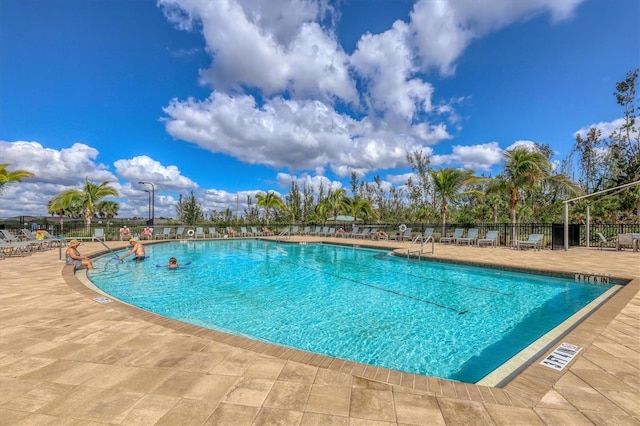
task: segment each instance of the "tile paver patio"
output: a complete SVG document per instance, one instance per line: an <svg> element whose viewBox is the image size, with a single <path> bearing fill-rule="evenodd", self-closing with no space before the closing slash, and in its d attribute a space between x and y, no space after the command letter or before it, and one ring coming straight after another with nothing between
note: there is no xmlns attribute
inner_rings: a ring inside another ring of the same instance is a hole
<svg viewBox="0 0 640 426"><path fill-rule="evenodd" d="M564 371L556 372L533 362L502 388L463 384L435 378L410 375L254 342L164 319L119 303L99 304L92 299L98 295L83 287L59 258L58 249L0 260L0 425L66 424L264 425L457 424L640 424L640 253L577 248L566 251L517 251L508 249L436 245L435 257L553 271L611 274L633 280L563 339L584 348ZM105 248L97 243L85 243L81 248L83 254L98 253ZM407 243L367 242L373 244L406 250ZM124 244L109 241L114 248Z"/></svg>

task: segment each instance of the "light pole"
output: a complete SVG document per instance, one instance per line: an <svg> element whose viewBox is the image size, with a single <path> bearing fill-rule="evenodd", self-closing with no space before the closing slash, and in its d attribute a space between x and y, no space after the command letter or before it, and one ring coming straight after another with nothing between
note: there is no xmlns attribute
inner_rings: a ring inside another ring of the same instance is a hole
<svg viewBox="0 0 640 426"><path fill-rule="evenodd" d="M151 211L150 226L154 226L155 212L155 188L154 184L150 182L141 181L137 182L140 184L147 184L151 186Z"/></svg>
<svg viewBox="0 0 640 426"><path fill-rule="evenodd" d="M152 191L150 190L144 189L144 192L148 193L148 200L149 198L148 205L148 222L150 225L151 221L151 195Z"/></svg>

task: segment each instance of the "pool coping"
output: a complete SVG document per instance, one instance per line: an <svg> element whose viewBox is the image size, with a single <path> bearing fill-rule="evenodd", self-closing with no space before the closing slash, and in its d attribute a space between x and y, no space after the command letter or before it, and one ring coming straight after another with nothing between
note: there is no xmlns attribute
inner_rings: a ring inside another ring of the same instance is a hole
<svg viewBox="0 0 640 426"><path fill-rule="evenodd" d="M136 318L180 332L204 338L261 354L350 374L355 377L366 379L390 385L425 391L437 396L448 396L471 401L490 401L495 404L520 407L533 407L569 369L558 372L539 365L539 361L545 358L557 342L564 340L587 348L599 334L599 327L593 327L594 322L610 322L640 289L640 278L634 278L608 299L592 310L590 314L546 346L539 356L517 371L511 379L500 387L471 384L372 366L254 340L173 320L115 300L108 305ZM64 266L62 273L65 282L76 291L94 300L104 294L88 288L75 274L72 266ZM370 248L379 249L384 247L362 244L346 244ZM93 253L92 258L109 253L106 249ZM151 243L171 242L176 240L159 240ZM482 263L478 266L487 267L488 263ZM329 244L341 244L332 240ZM261 238L273 241L273 238Z"/></svg>

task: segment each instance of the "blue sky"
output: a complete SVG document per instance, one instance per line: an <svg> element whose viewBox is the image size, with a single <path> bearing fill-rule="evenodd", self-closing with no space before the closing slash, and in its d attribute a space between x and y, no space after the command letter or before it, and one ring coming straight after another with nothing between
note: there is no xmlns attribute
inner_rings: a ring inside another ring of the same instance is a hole
<svg viewBox="0 0 640 426"><path fill-rule="evenodd" d="M178 197L193 190L207 213L244 206L248 195L271 189L286 195L291 182L348 188L352 170L368 182L378 175L387 186L403 186L410 175L405 153L420 150L430 154L433 167L464 167L494 175L500 170L503 151L517 144L544 143L555 149L557 162L567 157L578 133L596 125L607 135L624 113L613 97L615 86L632 68L640 66L640 3L636 0L416 0L269 0L115 0L3 0L0 5L0 163L35 173L36 177L8 187L0 199L0 217L46 214L46 201L65 189L80 187L86 178L95 182L108 181L120 191L120 217L147 216L149 198L137 181L152 181L156 189L156 216L174 217Z"/></svg>

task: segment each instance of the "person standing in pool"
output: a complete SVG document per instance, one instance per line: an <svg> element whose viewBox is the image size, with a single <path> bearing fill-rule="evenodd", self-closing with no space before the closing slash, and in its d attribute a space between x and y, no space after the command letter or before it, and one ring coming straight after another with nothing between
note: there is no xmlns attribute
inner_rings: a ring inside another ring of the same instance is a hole
<svg viewBox="0 0 640 426"><path fill-rule="evenodd" d="M125 255L118 257L118 260L122 260L129 256L129 255L134 254L133 261L143 261L146 257L145 251L144 247L141 242L138 241L134 238L130 238L129 242L132 247L130 251L125 254Z"/></svg>

